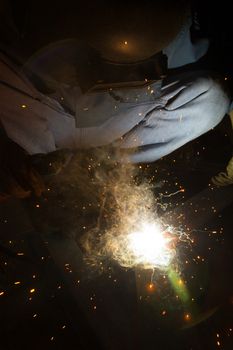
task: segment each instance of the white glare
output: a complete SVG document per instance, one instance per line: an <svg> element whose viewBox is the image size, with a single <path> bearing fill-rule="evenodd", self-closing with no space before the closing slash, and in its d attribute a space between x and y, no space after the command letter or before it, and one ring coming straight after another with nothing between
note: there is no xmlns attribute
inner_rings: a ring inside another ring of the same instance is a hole
<svg viewBox="0 0 233 350"><path fill-rule="evenodd" d="M172 259L174 255L173 251L169 245L171 240L161 228L154 223L142 224L142 228L140 231L134 232L128 235L128 248L134 256L136 264L141 264L148 265L154 267L162 267L166 268L170 264Z"/></svg>

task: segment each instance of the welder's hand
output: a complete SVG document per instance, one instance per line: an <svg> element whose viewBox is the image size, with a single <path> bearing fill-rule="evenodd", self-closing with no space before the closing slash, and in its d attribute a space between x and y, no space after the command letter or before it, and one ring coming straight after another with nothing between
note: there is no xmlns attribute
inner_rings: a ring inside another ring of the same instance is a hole
<svg viewBox="0 0 233 350"><path fill-rule="evenodd" d="M224 186L233 185L233 156L228 163L228 164L225 171L221 172L217 175L211 178L212 183L217 186L220 187Z"/></svg>
<svg viewBox="0 0 233 350"><path fill-rule="evenodd" d="M219 187L231 185L233 185L233 155L231 159L230 159L226 168L225 171L221 172L213 177L211 178L211 182L215 185ZM233 110L231 110L229 114L232 126L233 129Z"/></svg>
<svg viewBox="0 0 233 350"><path fill-rule="evenodd" d="M42 175L46 177L46 178L51 176L58 175L69 163L73 156L74 155L72 151L68 149L60 149L62 150L58 150L51 152L47 154L38 154L31 156L31 162L34 168L35 169Z"/></svg>
<svg viewBox="0 0 233 350"><path fill-rule="evenodd" d="M0 147L0 201L5 200L11 197L19 198L23 199L28 197L31 195L40 196L45 188L42 178L39 174L33 167L30 160L30 156L18 145L9 139L5 134L1 134Z"/></svg>

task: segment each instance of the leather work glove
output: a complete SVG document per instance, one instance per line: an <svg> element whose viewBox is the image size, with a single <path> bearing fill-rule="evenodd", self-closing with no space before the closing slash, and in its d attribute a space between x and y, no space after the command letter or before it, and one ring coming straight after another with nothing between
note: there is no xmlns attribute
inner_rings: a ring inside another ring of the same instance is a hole
<svg viewBox="0 0 233 350"><path fill-rule="evenodd" d="M40 196L45 189L43 181L39 174L33 167L30 160L30 156L17 144L10 139L6 134L4 130L0 124L0 201L13 197L21 199L29 197L31 195Z"/></svg>
<svg viewBox="0 0 233 350"><path fill-rule="evenodd" d="M33 166L38 172L42 176L47 178L54 175L58 175L69 163L73 156L73 152L67 149L61 149L63 150L59 150L51 152L47 154L40 154L32 155L31 158L31 163Z"/></svg>
<svg viewBox="0 0 233 350"><path fill-rule="evenodd" d="M219 186L223 186L232 185L233 183L233 156L228 163L227 168L226 166L226 171L222 172L221 172L217 175L213 177L212 178L211 180L214 185Z"/></svg>
<svg viewBox="0 0 233 350"><path fill-rule="evenodd" d="M225 171L221 172L215 176L211 178L211 181L214 185L219 186L225 186L232 185L233 183L233 155L232 157L229 161ZM232 126L233 128L233 109L230 113L230 117Z"/></svg>

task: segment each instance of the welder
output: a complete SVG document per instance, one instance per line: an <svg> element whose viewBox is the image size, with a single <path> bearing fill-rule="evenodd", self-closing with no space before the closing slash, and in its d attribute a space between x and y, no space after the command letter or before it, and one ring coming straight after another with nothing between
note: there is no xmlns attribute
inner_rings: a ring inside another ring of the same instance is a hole
<svg viewBox="0 0 233 350"><path fill-rule="evenodd" d="M144 1L142 5L117 2L107 9L104 1L95 1L85 6L77 13L76 40L61 41L43 50L19 70L4 53L0 55L0 102L1 110L0 119L5 138L21 150L20 154L28 155L49 154L58 150L74 150L99 147L109 145L119 151L117 160L137 163L154 161L168 154L216 126L229 111L230 101L229 94L225 91L223 79L216 74L205 70L191 70L186 67L198 60L208 51L208 39L203 39L192 43L190 30L192 25L187 1L156 1L156 7L151 5L151 1ZM4 156L4 169L8 168L8 158Z"/></svg>

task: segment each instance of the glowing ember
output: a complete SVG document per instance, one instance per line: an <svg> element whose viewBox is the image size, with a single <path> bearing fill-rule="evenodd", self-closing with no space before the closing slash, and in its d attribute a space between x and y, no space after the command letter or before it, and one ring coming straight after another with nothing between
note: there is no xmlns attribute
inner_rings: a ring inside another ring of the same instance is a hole
<svg viewBox="0 0 233 350"><path fill-rule="evenodd" d="M152 292L156 291L156 287L154 283L149 283L146 287L147 291L151 293L154 293Z"/></svg>
<svg viewBox="0 0 233 350"><path fill-rule="evenodd" d="M167 235L161 229L161 228L154 223L147 224L143 224L141 230L132 233L128 235L128 248L134 256L136 266L137 265L147 265L153 267L162 267L166 268L171 262L174 256L174 252L170 245L172 238Z"/></svg>
<svg viewBox="0 0 233 350"><path fill-rule="evenodd" d="M190 321L191 319L191 315L189 314L185 314L184 318L186 322L187 321Z"/></svg>

